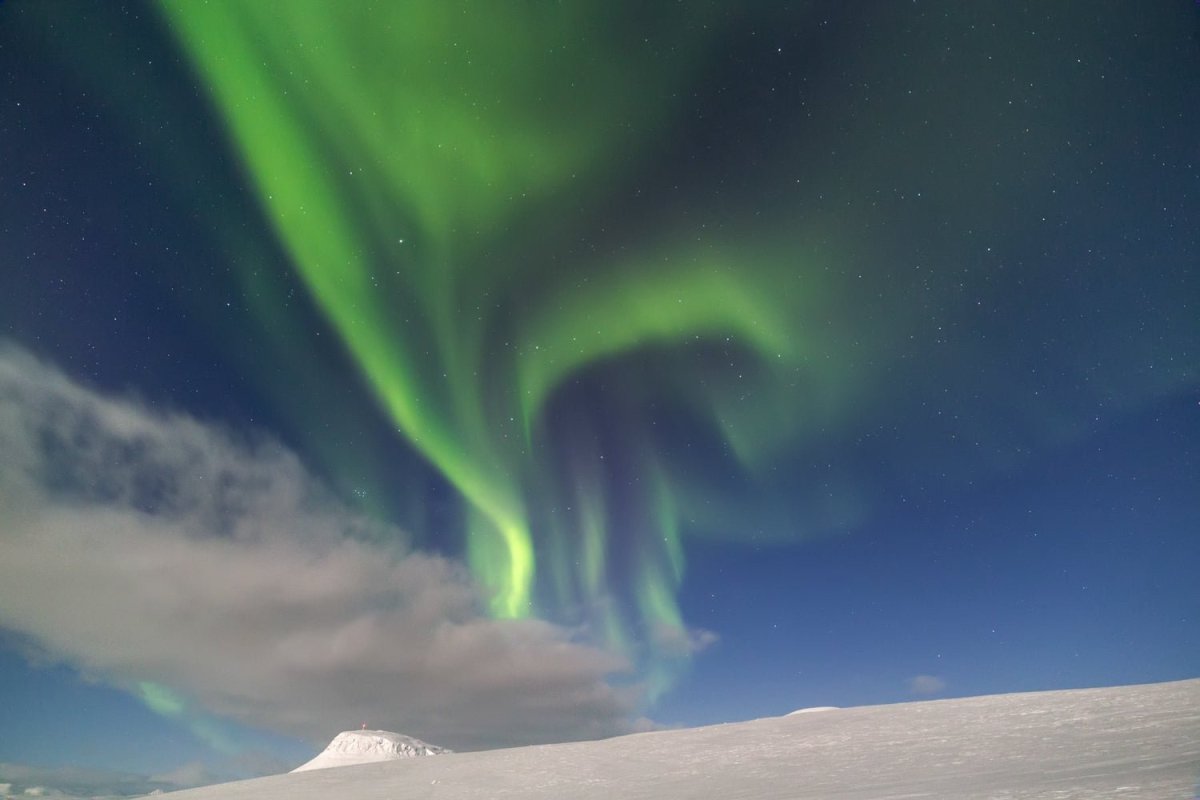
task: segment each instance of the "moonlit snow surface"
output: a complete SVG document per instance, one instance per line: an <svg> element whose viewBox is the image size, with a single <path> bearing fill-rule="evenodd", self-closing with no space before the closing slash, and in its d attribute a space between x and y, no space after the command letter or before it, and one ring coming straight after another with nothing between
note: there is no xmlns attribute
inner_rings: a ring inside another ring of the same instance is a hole
<svg viewBox="0 0 1200 800"><path fill-rule="evenodd" d="M1008 695L843 709L700 728L639 734L601 741L465 753L263 778L171 794L181 800L283 800L461 798L788 798L795 800L874 800L906 798L1064 800L1193 798L1200 773L1200 680L1140 686Z"/></svg>

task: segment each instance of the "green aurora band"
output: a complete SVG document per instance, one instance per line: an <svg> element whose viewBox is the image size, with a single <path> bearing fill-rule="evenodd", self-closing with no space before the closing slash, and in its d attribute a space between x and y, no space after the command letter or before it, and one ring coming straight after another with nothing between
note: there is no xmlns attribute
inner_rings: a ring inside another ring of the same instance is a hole
<svg viewBox="0 0 1200 800"><path fill-rule="evenodd" d="M195 274L166 258L159 276L199 328L244 376L343 497L410 527L418 545L463 549L498 618L536 615L577 627L628 656L653 697L667 688L705 637L688 630L680 606L686 537L706 536L757 545L853 530L898 496L915 503L1021 467L1032 453L1069 445L1101 424L1092 407L1121 413L1196 387L1197 327L1146 325L1146 318L1196 319L1172 273L1143 269L1141 245L1126 240L1120 188L1099 172L1053 213L1110 198L1092 262L1041 213L1012 214L1059 190L1054 175L1093 173L1091 148L1069 146L1079 128L1107 129L1112 108L1143 102L1104 80L1051 91L1043 77L1060 69L1056 48L1034 49L980 74L970 60L1024 38L1027 11L956 3L910 27L900 4L873 9L870 48L822 39L821 4L597 1L538 3L417 0L387 4L306 0L159 1L155 24L108 3L77 17L28 3L35 41L52 49L163 180L166 207L193 210L183 222L200 247ZM778 22L798 48L812 32L813 76L769 86L749 73L778 52L762 33ZM132 688L147 707L221 743L224 730L167 687L147 682ZM208 118L194 107L193 78L206 90L229 149L213 148ZM951 61L928 57L965 29L985 39ZM1051 93L1026 109L1010 103L1010 87L1036 85ZM362 385L338 385L346 358L357 368ZM162 65L180 45L191 74ZM443 483L458 493L452 510L441 507ZM395 440L370 442L382 419ZM763 112L754 93L779 90ZM1061 10L1060 26L1077 28L1072 11Z"/></svg>
<svg viewBox="0 0 1200 800"><path fill-rule="evenodd" d="M141 681L136 684L134 693L148 709L161 716L178 721L188 728L196 737L220 753L231 754L239 751L238 745L220 723L210 717L191 708L187 702L172 690L160 684L148 681Z"/></svg>
<svg viewBox="0 0 1200 800"><path fill-rule="evenodd" d="M551 443L547 414L558 391L581 373L645 351L664 354L669 368L656 382L683 398L739 464L750 468L795 431L796 393L785 388L804 359L799 321L820 299L791 278L796 260L676 232L641 247L558 270L552 261L524 259L505 242L547 207L591 208L614 177L638 166L640 149L663 136L667 102L705 42L702 24L667 19L674 55L666 61L619 34L620 15L601 4L534 5L439 2L398 4L369 12L366 5L294 0L249 3L217 0L206 3L163 3L163 13L204 79L264 211L294 266L397 431L457 488L465 503L468 564L491 595L493 615L518 618L535 612L535 579L542 574L560 606L596 623L607 644L644 657L652 695L664 689L691 646L675 597L684 572L681 526L691 487L656 442L650 416L628 408L617 443L594 431ZM617 450L637 489L612 497L615 478L604 459ZM638 618L631 624L612 603L614 573L633 582L626 593ZM715 380L698 347L724 347L727 374ZM632 528L617 542L614 528Z"/></svg>

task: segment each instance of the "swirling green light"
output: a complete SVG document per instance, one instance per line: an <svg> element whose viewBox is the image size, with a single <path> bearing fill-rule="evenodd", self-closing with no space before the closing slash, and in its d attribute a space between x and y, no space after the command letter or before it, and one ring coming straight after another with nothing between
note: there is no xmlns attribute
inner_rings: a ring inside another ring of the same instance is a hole
<svg viewBox="0 0 1200 800"><path fill-rule="evenodd" d="M771 286L756 283L738 268L739 256L706 253L678 258L679 267L669 261L646 268L617 269L596 283L554 299L526 327L525 355L518 367L518 379L526 422L536 416L550 391L582 366L654 342L673 342L701 336L732 336L759 351L790 360L796 356L798 345L794 330L770 296Z"/></svg>
<svg viewBox="0 0 1200 800"><path fill-rule="evenodd" d="M307 0L249 3L215 0L207 3L163 3L163 13L202 76L276 237L397 431L458 489L466 505L467 561L491 594L493 614L510 618L532 613L538 557L552 559L548 575L558 592L597 610L602 636L614 646L631 647L631 632L670 629L687 639L675 596L684 574L676 475L633 432L623 446L649 487L631 499L639 543L626 553L615 553L606 491L613 479L578 450L563 457L571 478L556 485L544 417L555 389L590 367L650 347L685 347L701 339L733 340L772 372L795 366L802 355L787 264L757 257L751 270L741 250L679 244L601 265L584 287L561 279L550 262L536 262L497 244L538 209L597 191L621 172L640 141L654 134L690 56L704 39L703 26L682 15L670 21L671 58L644 44L651 36L625 36L609 3L577 3L552 6L442 2L394 4L380 9ZM698 403L745 460L757 449L756 438L714 387L697 391ZM629 620L610 599L615 571L632 576L635 620ZM547 521L546 507L571 504L558 522Z"/></svg>
<svg viewBox="0 0 1200 800"><path fill-rule="evenodd" d="M237 752L238 748L226 731L215 720L193 712L186 701L170 689L154 682L143 681L136 684L136 694L147 708L163 717L180 721L198 738L217 751L229 754Z"/></svg>

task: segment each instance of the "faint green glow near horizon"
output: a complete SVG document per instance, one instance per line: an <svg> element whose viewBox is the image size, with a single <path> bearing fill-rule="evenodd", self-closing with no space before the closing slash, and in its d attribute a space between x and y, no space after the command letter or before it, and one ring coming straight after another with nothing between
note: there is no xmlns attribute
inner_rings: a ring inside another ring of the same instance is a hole
<svg viewBox="0 0 1200 800"><path fill-rule="evenodd" d="M229 754L238 752L238 747L219 723L203 715L191 712L188 703L168 687L149 681L141 681L136 684L137 695L144 705L153 712L166 718L181 721L193 735L218 752Z"/></svg>
<svg viewBox="0 0 1200 800"><path fill-rule="evenodd" d="M756 357L774 379L804 358L797 297L815 304L816 287L797 285L791 260L718 247L668 235L659 252L629 253L581 287L515 254L496 259L491 244L537 209L602 187L623 169L642 139L656 136L669 97L702 41L699 25L679 26L670 59L652 61L622 38L606 3L478 6L455 2L395 4L369 14L366 6L301 0L249 3L217 0L206 3L163 3L161 9L203 78L275 234L395 429L456 487L466 506L468 563L491 597L491 613L502 618L533 614L538 553L554 560L547 573L565 604L601 608L602 634L613 647L630 647L631 629L686 631L676 598L684 569L676 475L641 443L625 442L646 474L632 564L614 558L606 472L582 463L597 453L572 455L566 497L542 493L555 467L538 447L547 407L556 389L586 369L646 348L729 340ZM757 413L737 409L732 394L694 382L695 403L747 465L769 438ZM634 578L632 622L609 602L614 569L625 569ZM557 541L538 547L531 519L560 504L572 509L552 531ZM775 420L786 427L790 397L777 400ZM522 297L520 307L497 307L498 297Z"/></svg>

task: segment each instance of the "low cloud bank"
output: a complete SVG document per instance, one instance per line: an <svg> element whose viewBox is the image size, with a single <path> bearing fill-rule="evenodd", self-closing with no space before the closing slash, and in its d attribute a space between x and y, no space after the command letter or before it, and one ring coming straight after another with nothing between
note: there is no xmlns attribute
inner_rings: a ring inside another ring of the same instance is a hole
<svg viewBox="0 0 1200 800"><path fill-rule="evenodd" d="M358 515L329 496L290 451L265 438L247 440L187 415L153 410L136 400L103 396L11 344L0 346L0 575L0 625L34 640L48 654L136 693L169 689L180 714L191 708L318 742L364 721L458 749L599 737L629 731L637 696L608 682L609 676L630 669L624 658L574 638L570 631L538 620L498 621L484 616L478 590L459 562L410 550L401 531Z"/></svg>
<svg viewBox="0 0 1200 800"><path fill-rule="evenodd" d="M177 780L92 769L62 767L53 769L13 763L0 763L0 798L14 797L25 798L37 797L58 800L74 800L78 798L120 798L146 795L155 792L165 792L202 785L210 780Z"/></svg>

